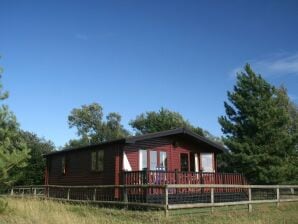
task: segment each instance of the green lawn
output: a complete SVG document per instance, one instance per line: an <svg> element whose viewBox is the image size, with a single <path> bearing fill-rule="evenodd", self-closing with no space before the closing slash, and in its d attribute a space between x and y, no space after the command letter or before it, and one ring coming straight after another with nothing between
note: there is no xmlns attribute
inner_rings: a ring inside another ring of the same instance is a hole
<svg viewBox="0 0 298 224"><path fill-rule="evenodd" d="M171 223L176 224L197 223L212 224L216 223L237 224L242 223L269 224L280 223L287 224L298 223L298 203L287 203L281 204L279 208L272 204L254 206L254 211L249 215L245 207L233 207L217 208L212 215L209 209L199 209L172 211L167 219L162 211L134 211L121 209L101 208L84 205L77 205L65 204L58 202L44 200L24 199L8 198L8 209L0 215L0 224L10 224L14 223L21 224L25 223L48 224L57 224L62 223L69 224L110 223L108 224L135 223Z"/></svg>

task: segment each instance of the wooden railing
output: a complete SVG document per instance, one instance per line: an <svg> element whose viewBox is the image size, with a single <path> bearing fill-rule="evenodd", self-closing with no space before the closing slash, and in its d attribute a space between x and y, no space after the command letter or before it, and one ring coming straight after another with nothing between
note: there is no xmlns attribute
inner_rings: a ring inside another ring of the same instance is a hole
<svg viewBox="0 0 298 224"><path fill-rule="evenodd" d="M123 173L123 179L122 183L127 185L158 184L217 184L225 184L244 185L248 184L245 178L242 174L236 173L217 173L195 172L189 172L167 171L131 171Z"/></svg>

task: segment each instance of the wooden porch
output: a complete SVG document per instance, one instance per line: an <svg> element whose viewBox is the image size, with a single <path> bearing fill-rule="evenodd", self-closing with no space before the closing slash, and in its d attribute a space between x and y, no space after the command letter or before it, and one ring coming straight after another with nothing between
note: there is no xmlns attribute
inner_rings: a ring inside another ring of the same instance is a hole
<svg viewBox="0 0 298 224"><path fill-rule="evenodd" d="M142 185L146 184L151 185L180 184L218 184L241 185L247 185L247 180L243 175L239 173L219 173L211 172L213 173L203 172L191 172L169 171L124 171L123 176L122 183L126 185Z"/></svg>

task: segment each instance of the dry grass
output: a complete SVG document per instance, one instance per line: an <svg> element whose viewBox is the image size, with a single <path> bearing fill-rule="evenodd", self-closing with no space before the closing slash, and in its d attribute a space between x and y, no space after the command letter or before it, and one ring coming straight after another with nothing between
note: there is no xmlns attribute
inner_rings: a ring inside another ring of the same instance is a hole
<svg viewBox="0 0 298 224"><path fill-rule="evenodd" d="M0 214L0 224L10 224L14 223L19 224L57 224L61 223L66 224L89 224L97 223L102 224L107 223L111 224L146 223L154 224L152 223L198 223L215 224L213 223L226 224L250 223L259 224L272 224L276 223L291 224L298 223L298 203L287 203L283 204L277 209L275 205L264 205L254 206L254 211L249 215L246 209L240 209L243 207L233 207L219 208L212 214L207 210L198 209L190 210L183 210L171 212L169 218L165 218L163 212L155 211L135 211L106 208L100 208L84 205L77 205L65 204L57 202L44 200L24 199L8 198L8 208L4 213Z"/></svg>

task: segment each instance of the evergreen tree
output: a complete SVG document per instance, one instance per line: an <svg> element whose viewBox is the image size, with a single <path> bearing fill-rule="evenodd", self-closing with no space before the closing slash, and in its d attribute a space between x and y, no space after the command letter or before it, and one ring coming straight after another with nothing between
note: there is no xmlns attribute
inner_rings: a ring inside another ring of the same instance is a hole
<svg viewBox="0 0 298 224"><path fill-rule="evenodd" d="M13 183L17 180L20 174L14 173L10 173L14 167L22 167L26 166L26 161L29 156L30 151L25 143L22 139L19 134L19 126L13 113L9 110L8 106L2 103L8 96L8 92L4 91L1 82L0 83L0 143L0 188ZM0 71L0 80L1 78L1 70Z"/></svg>
<svg viewBox="0 0 298 224"><path fill-rule="evenodd" d="M237 83L234 87L233 92L228 92L228 98L229 102L224 103L226 115L219 118L219 123L221 124L224 135L223 141L230 151L227 160L229 170L244 173L251 183L265 184L286 182L289 178L293 178L296 174L292 173L293 167L297 167L297 163L293 163L293 159L297 159L294 146L296 141L291 129L293 128L289 111L290 102L284 89L278 89L268 83L259 75L256 74L247 63L243 72L237 74Z"/></svg>
<svg viewBox="0 0 298 224"><path fill-rule="evenodd" d="M25 131L21 131L20 133L21 137L23 140L31 150L30 155L30 157L27 162L27 166L23 168L17 168L13 169L13 173L14 172L22 174L15 184L18 185L39 185L44 184L44 176L46 165L46 161L43 155L52 151L55 149L54 144L53 142L49 141L48 141L43 138L38 137L36 134L29 132Z"/></svg>

